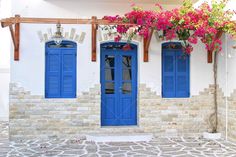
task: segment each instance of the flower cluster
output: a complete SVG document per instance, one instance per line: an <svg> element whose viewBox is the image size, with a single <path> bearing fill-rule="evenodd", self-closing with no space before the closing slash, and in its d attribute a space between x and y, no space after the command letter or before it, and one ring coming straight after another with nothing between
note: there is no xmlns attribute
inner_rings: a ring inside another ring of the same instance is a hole
<svg viewBox="0 0 236 157"><path fill-rule="evenodd" d="M186 54L190 54L193 50L192 44L197 44L199 38L205 45L207 50L214 52L218 52L222 49L221 47L222 43L220 39L221 36L224 32L229 34L236 39L236 22L231 20L232 16L236 14L234 11L225 10L226 5L228 0L222 0L218 3L216 0L212 0L212 4L210 5L206 2L197 8L194 8L191 0L183 0L183 4L180 8L169 11L164 11L160 4L156 4L157 9L154 11L145 11L138 7L133 4L133 10L127 13L123 16L106 16L103 18L111 22L122 23L117 25L117 30L118 36L114 39L119 42L124 34L128 34L129 38L127 39L132 40L132 37L136 34L147 38L151 29L156 30L163 33L162 39L167 40L179 39L183 44L183 48Z"/></svg>

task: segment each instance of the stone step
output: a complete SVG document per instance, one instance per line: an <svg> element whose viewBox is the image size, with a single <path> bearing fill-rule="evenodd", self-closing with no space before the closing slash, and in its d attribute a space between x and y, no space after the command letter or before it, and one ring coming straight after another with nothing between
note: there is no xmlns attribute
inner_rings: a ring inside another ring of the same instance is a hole
<svg viewBox="0 0 236 157"><path fill-rule="evenodd" d="M88 141L101 142L130 142L145 141L149 142L148 141L152 140L153 136L153 134L149 133L138 133L122 134L113 133L111 134L104 134L98 133L96 134L88 134L87 133L86 138Z"/></svg>

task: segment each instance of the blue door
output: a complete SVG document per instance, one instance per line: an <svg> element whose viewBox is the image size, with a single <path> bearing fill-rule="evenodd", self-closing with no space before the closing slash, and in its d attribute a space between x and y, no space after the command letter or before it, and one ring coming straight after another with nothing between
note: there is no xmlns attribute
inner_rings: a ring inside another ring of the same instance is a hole
<svg viewBox="0 0 236 157"><path fill-rule="evenodd" d="M162 96L166 98L182 98L189 97L190 95L190 56L188 55L184 55L181 44L179 43L164 43L162 47Z"/></svg>
<svg viewBox="0 0 236 157"><path fill-rule="evenodd" d="M137 46L132 44L131 45L131 50L124 51L122 48L126 43L107 43L101 45L101 91L102 95L101 110L101 122L102 126L112 126L133 125L137 125Z"/></svg>
<svg viewBox="0 0 236 157"><path fill-rule="evenodd" d="M54 42L48 42L46 45L46 60L45 73L46 71L45 80L45 97L48 98L75 98L76 96L76 54L77 50L76 47L76 43L69 41L64 41L58 46L57 44L56 46Z"/></svg>

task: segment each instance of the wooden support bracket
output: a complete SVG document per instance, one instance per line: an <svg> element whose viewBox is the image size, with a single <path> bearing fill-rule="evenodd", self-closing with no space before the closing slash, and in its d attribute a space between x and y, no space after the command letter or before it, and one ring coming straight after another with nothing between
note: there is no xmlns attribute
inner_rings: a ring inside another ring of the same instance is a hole
<svg viewBox="0 0 236 157"><path fill-rule="evenodd" d="M144 62L148 62L149 60L149 48L150 44L154 29L152 29L149 31L149 35L148 38L144 38L144 43L143 41L144 46L143 50L144 48L144 51L143 54L144 52L143 56L144 54L143 59Z"/></svg>
<svg viewBox="0 0 236 157"><path fill-rule="evenodd" d="M19 54L20 38L20 23L16 20L15 27L15 31L13 28L12 24L9 25L9 28L11 35L14 47L14 59L15 61L19 61ZM15 19L18 19L21 17L18 15L14 16L17 18Z"/></svg>
<svg viewBox="0 0 236 157"><path fill-rule="evenodd" d="M15 36L15 32L12 25L10 25L9 28L11 35L14 47L15 49L17 46Z"/></svg>
<svg viewBox="0 0 236 157"><path fill-rule="evenodd" d="M92 32L92 55L91 53L92 57L92 62L96 62L96 52L97 46L96 48L97 44L97 34L98 24L96 24L97 20L97 18L98 17L94 16L92 18L92 26L91 24Z"/></svg>
<svg viewBox="0 0 236 157"><path fill-rule="evenodd" d="M20 15L15 15L16 19L15 30L15 43L16 45L14 51L14 59L15 61L19 61L19 55L20 41L20 25L19 21L16 20L20 18Z"/></svg>

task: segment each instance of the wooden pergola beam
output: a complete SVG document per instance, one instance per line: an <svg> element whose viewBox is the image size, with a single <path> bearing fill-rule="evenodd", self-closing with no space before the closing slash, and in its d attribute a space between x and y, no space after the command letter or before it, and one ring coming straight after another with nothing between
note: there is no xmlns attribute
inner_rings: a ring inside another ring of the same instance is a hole
<svg viewBox="0 0 236 157"><path fill-rule="evenodd" d="M148 38L144 38L144 42L143 40L144 44L143 42L144 46L144 51L143 54L144 52L143 56L144 54L143 59L144 62L148 62L149 60L149 50L150 44L154 29L152 29L149 31L149 35Z"/></svg>
<svg viewBox="0 0 236 157"><path fill-rule="evenodd" d="M107 25L136 25L134 24L119 22L111 22L107 20L99 19L75 19L57 18L28 18L22 17L18 18L12 17L10 18L2 19L1 22L1 26L4 27L10 26L10 25L18 23L23 23L40 24L58 24L56 23L65 24L90 24Z"/></svg>
<svg viewBox="0 0 236 157"><path fill-rule="evenodd" d="M2 27L7 27L9 26L12 38L14 45L14 60L17 61L19 60L19 56L20 38L20 23L37 24L58 24L56 23L65 24L91 24L92 30L92 53L91 59L94 63L96 60L96 56L97 36L96 38L97 34L98 25L132 25L132 26L136 24L134 24L119 22L111 22L107 20L99 19L98 20L96 16L94 16L90 19L80 19L68 18L70 19L64 18L31 18L21 17L18 15L14 16L16 17L5 18L7 19L3 19L0 21ZM11 25L15 25L15 31L13 30L13 26Z"/></svg>

